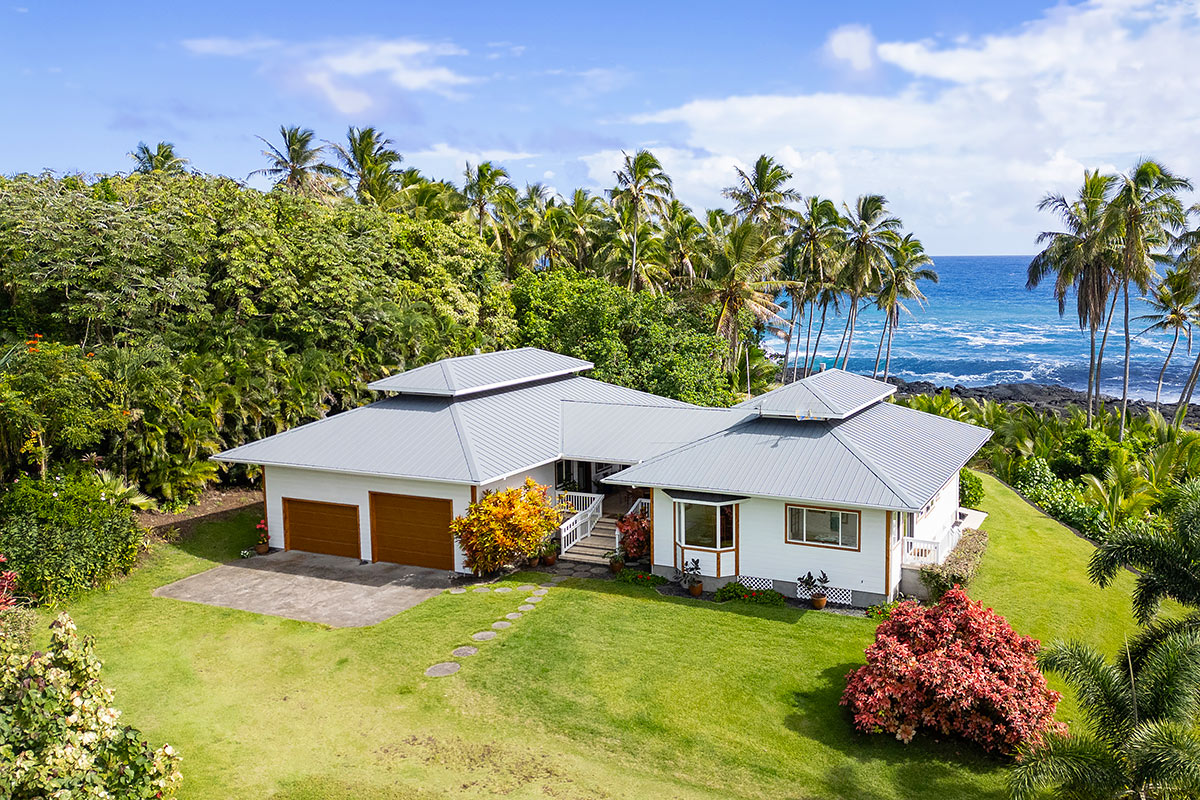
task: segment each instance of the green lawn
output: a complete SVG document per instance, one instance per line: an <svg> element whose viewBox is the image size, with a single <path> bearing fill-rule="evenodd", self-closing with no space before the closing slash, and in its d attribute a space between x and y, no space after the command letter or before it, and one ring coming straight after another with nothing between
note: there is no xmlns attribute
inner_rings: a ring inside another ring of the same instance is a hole
<svg viewBox="0 0 1200 800"><path fill-rule="evenodd" d="M837 705L846 672L859 664L874 627L867 619L785 609L719 606L600 581L569 581L447 679L427 679L422 671L518 604L517 594L440 595L374 628L343 630L150 597L153 588L231 558L255 538L256 512L207 526L188 542L162 548L132 576L108 591L97 591L68 607L83 632L94 634L124 717L158 742L169 741L184 754L184 798L332 798L557 797L791 798L876 797L1002 798L1003 766L964 747L856 735ZM1079 636L1115 651L1130 628L1128 581L1104 592L1089 584L1083 571L1090 548L986 476L991 545L973 594L1007 615L1018 629L1044 639ZM1068 701L1063 718L1075 716Z"/></svg>

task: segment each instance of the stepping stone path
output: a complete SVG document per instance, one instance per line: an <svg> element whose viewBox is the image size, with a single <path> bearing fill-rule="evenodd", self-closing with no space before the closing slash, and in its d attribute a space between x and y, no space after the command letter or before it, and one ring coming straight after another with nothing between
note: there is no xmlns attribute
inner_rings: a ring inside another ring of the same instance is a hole
<svg viewBox="0 0 1200 800"><path fill-rule="evenodd" d="M433 665L425 671L425 675L431 677L443 677L451 675L457 672L462 666L456 662L442 662Z"/></svg>
<svg viewBox="0 0 1200 800"><path fill-rule="evenodd" d="M471 635L471 639L477 642L491 641L498 636L497 631L511 628L514 621L522 618L524 614L537 608L536 604L544 600L550 589L569 576L565 575L557 575L550 578L551 583L545 583L538 587L531 584L523 584L515 588L520 592L529 592L531 596L526 597L516 612L507 613L504 619L492 623L492 630L479 631ZM442 677L451 675L461 670L461 664L454 661L435 663L424 672L427 677ZM473 656L479 652L477 646L465 645L454 649L450 654L457 658ZM513 588L504 586L493 589L485 586L477 586L472 591L476 593L494 592L498 594L513 592ZM467 587L455 587L448 590L452 594L460 595L467 592Z"/></svg>

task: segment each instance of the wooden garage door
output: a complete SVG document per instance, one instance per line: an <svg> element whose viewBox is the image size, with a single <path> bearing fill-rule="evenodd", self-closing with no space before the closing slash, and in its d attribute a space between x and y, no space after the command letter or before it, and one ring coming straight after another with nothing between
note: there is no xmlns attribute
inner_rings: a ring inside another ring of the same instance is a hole
<svg viewBox="0 0 1200 800"><path fill-rule="evenodd" d="M359 507L355 505L340 504L288 498L283 498L285 536L287 549L356 558L360 558Z"/></svg>
<svg viewBox="0 0 1200 800"><path fill-rule="evenodd" d="M449 529L452 518L452 505L451 500L373 492L370 496L373 560L449 570L454 568L453 541Z"/></svg>

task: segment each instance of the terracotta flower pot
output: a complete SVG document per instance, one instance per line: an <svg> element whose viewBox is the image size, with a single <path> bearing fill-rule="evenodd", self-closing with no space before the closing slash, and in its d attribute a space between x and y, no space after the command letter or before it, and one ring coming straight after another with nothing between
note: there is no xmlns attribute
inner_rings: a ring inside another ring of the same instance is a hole
<svg viewBox="0 0 1200 800"><path fill-rule="evenodd" d="M827 597L823 595L815 595L810 598L810 600L812 607L817 610L823 609L826 605L827 601Z"/></svg>
<svg viewBox="0 0 1200 800"><path fill-rule="evenodd" d="M690 595L694 597L698 597L702 594L703 588L702 583L694 583L689 586L688 591Z"/></svg>
<svg viewBox="0 0 1200 800"><path fill-rule="evenodd" d="M255 552L260 555L264 555L268 553L270 548L269 544L263 543L261 544L256 544L254 548Z"/></svg>
<svg viewBox="0 0 1200 800"><path fill-rule="evenodd" d="M534 556L529 559L529 567L536 567L540 565L541 559L539 556Z"/></svg>
<svg viewBox="0 0 1200 800"><path fill-rule="evenodd" d="M619 573L623 570L624 566L624 561L610 561L609 565L611 570L614 574Z"/></svg>
<svg viewBox="0 0 1200 800"><path fill-rule="evenodd" d="M542 557L542 563L546 566L555 566L557 559L557 554L549 554Z"/></svg>

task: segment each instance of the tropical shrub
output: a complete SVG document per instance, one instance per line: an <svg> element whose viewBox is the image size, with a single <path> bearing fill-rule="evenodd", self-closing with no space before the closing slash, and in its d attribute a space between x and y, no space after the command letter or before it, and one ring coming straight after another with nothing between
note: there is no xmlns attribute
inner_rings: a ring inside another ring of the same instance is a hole
<svg viewBox="0 0 1200 800"><path fill-rule="evenodd" d="M37 616L32 610L18 605L15 595L16 581L16 574L10 570L0 571L0 639L8 641L16 652L25 652L31 648L32 630ZM0 564L5 564L6 558L0 554Z"/></svg>
<svg viewBox="0 0 1200 800"><path fill-rule="evenodd" d="M666 578L652 573L644 572L630 569L626 569L616 573L615 580L628 584L654 587L666 584L668 582Z"/></svg>
<svg viewBox="0 0 1200 800"><path fill-rule="evenodd" d="M471 504L466 515L454 519L451 524L451 532L465 554L465 566L478 574L491 573L521 558L531 557L539 553L543 542L555 532L559 526L560 512L547 498L547 488L527 478L523 486L485 493L477 502Z"/></svg>
<svg viewBox="0 0 1200 800"><path fill-rule="evenodd" d="M7 555L10 567L16 575L16 592L42 603L56 603L126 572L135 564L143 535L128 504L110 499L93 475L81 473L76 475L58 476L42 480L23 476L10 486L0 498L0 551Z"/></svg>
<svg viewBox="0 0 1200 800"><path fill-rule="evenodd" d="M933 736L954 736L976 743L986 751L1007 754L1023 744L1040 744L1048 731L1066 730L1052 718L1061 695L1049 689L1036 661L1039 642L1016 633L1000 615L967 598L965 592L955 586L933 607L923 607L912 601L902 602L877 629L875 642L866 649L867 664L850 673L841 703L850 709L856 729L869 733L888 733L908 744L920 731Z"/></svg>
<svg viewBox="0 0 1200 800"><path fill-rule="evenodd" d="M1115 441L1103 431L1095 428L1087 428L1069 433L1062 442L1061 447L1050 461L1049 466L1057 476L1069 479L1077 478L1085 474L1102 475L1112 461L1116 453L1122 449L1121 444Z"/></svg>
<svg viewBox="0 0 1200 800"><path fill-rule="evenodd" d="M867 618L883 621L890 618L895 609L899 607L901 603L906 602L906 598L898 598L889 602L872 605L865 609L864 614Z"/></svg>
<svg viewBox="0 0 1200 800"><path fill-rule="evenodd" d="M1024 460L1015 465L1013 472L1013 486L1049 515L1094 539L1101 539L1104 534L1103 512L1097 507L1084 501L1075 485L1054 475L1045 459L1037 457Z"/></svg>
<svg viewBox="0 0 1200 800"><path fill-rule="evenodd" d="M986 531L971 529L964 531L958 544L940 565L923 565L920 569L920 580L930 590L931 599L937 600L956 585L966 589L972 581L988 544L988 535Z"/></svg>
<svg viewBox="0 0 1200 800"><path fill-rule="evenodd" d="M964 468L959 472L959 504L964 507L971 508L978 508L984 497L983 480L971 470Z"/></svg>
<svg viewBox="0 0 1200 800"><path fill-rule="evenodd" d="M714 593L714 599L718 602L723 602L733 600L750 603L772 606L785 606L785 596L772 589L761 590L751 589L739 581L734 581L723 586Z"/></svg>
<svg viewBox="0 0 1200 800"><path fill-rule="evenodd" d="M51 644L46 650L28 654L15 650L5 636L0 641L0 796L22 800L47 797L118 798L133 800L173 797L181 781L180 758L168 744L155 750L135 728L118 724L120 712L112 707L113 694L98 681L101 664L94 654L91 639L78 639L73 621L64 613L51 625Z"/></svg>
<svg viewBox="0 0 1200 800"><path fill-rule="evenodd" d="M620 535L621 546L629 560L636 560L649 554L651 530L651 524L647 514L633 514L631 515L624 515L617 520L616 527Z"/></svg>

